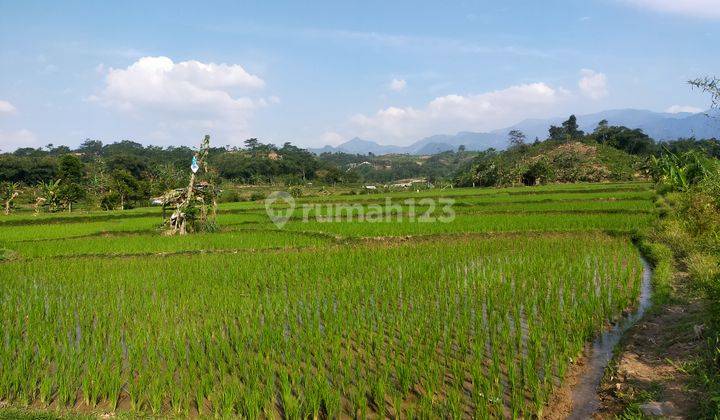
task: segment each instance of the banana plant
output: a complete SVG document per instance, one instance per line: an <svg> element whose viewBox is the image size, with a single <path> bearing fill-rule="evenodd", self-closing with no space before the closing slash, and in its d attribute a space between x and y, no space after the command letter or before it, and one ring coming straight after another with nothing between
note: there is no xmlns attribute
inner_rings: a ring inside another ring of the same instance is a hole
<svg viewBox="0 0 720 420"><path fill-rule="evenodd" d="M61 180L59 179L54 181L40 182L37 189L39 194L36 198L35 210L38 212L40 206L46 206L49 212L56 212L60 207L62 203L61 201L60 190L61 186L60 184Z"/></svg>
<svg viewBox="0 0 720 420"><path fill-rule="evenodd" d="M699 182L707 177L711 173L718 170L718 162L697 151L690 151L679 154L672 153L666 147L662 156L658 157L652 157L651 162L651 172L654 180L658 183L664 184L676 191L686 191Z"/></svg>
<svg viewBox="0 0 720 420"><path fill-rule="evenodd" d="M0 183L0 199L2 199L4 206L4 211L5 215L9 215L11 213L12 203L14 199L18 197L21 192L19 183L2 182L4 183Z"/></svg>

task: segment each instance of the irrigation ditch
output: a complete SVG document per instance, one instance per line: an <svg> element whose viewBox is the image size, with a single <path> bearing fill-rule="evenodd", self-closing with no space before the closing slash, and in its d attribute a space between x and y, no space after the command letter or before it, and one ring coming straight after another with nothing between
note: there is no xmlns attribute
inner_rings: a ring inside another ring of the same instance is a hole
<svg viewBox="0 0 720 420"><path fill-rule="evenodd" d="M625 313L609 328L599 334L592 342L588 344L584 353L567 376L565 385L556 391L556 395L550 403L549 418L558 419L578 420L592 418L598 413L602 407L599 391L607 367L614 357L618 345L627 331L640 320L651 306L653 268L645 257L641 255L643 271L639 300L634 310Z"/></svg>

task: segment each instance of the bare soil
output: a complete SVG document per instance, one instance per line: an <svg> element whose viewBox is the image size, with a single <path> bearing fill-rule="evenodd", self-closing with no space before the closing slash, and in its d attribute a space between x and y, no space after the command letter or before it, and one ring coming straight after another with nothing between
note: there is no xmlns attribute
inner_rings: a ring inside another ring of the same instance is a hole
<svg viewBox="0 0 720 420"><path fill-rule="evenodd" d="M649 415L651 409L660 409L664 418L695 418L698 409L699 393L693 389L688 368L700 359L704 343L702 335L705 312L705 302L693 297L692 292L682 285L687 284L686 275L681 273L675 278L675 291L678 301L655 308L628 331L620 344L615 357L607 371L599 389L601 408L595 418L614 418L624 412Z"/></svg>
<svg viewBox="0 0 720 420"><path fill-rule="evenodd" d="M586 344L586 348L581 356L575 362L572 367L568 369L568 372L558 388L554 391L546 409L541 417L545 419L554 420L566 419L571 417L574 408L573 391L583 376L587 371L587 356L590 350L590 346Z"/></svg>

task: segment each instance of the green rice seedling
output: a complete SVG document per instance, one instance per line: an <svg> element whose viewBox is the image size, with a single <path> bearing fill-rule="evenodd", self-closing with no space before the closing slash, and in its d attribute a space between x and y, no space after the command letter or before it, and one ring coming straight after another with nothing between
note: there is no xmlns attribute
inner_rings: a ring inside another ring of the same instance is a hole
<svg viewBox="0 0 720 420"><path fill-rule="evenodd" d="M289 222L287 231L239 226L184 242L131 230L145 224L144 217L103 219L74 224L58 234L49 223L0 226L13 237L2 245L17 250L20 258L0 263L0 399L15 405L50 405L72 410L76 404L118 408L120 399L130 398L130 416L309 417L375 417L380 415L442 417L474 415L480 417L537 416L587 340L638 299L641 267L636 249L621 231L630 232L652 221L654 215L542 213L476 214L466 210L445 226L355 222L335 224ZM644 185L584 189L574 185L560 188L455 191L448 193L468 200L506 200L511 209L529 208L510 199L559 198L646 193ZM591 202L538 201L539 210L601 207L603 197ZM336 233L346 236L440 235L436 237L338 241L331 238ZM243 213L227 213L227 221L243 223ZM53 240L49 238L92 234L84 239ZM308 235L315 228L331 235Z"/></svg>

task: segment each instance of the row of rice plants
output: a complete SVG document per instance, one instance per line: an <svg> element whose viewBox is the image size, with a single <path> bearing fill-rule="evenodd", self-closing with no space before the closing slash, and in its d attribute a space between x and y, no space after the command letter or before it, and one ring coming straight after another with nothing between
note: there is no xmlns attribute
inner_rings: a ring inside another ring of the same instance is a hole
<svg viewBox="0 0 720 420"><path fill-rule="evenodd" d="M120 236L72 238L57 240L18 242L7 245L21 257L28 258L67 256L149 254L233 250L292 248L324 245L330 241L327 237L316 235L307 235L289 231L267 230L233 230L224 232L201 234L189 236L163 236L156 233Z"/></svg>
<svg viewBox="0 0 720 420"><path fill-rule="evenodd" d="M654 205L649 199L636 200L599 201L595 200L583 201L559 201L528 203L503 203L484 205L480 206L474 203L454 202L451 207L456 214L521 213L538 213L549 212L558 213L562 212L571 213L648 213L656 211ZM340 221L358 217L381 206L384 214L400 214L407 215L428 213L430 215L440 216L446 202L435 202L429 203L425 201L389 200L383 203L374 204L346 203L317 203L309 204L294 209L290 215L292 219L300 220L322 218L338 218ZM227 220L232 220L232 216L227 215ZM256 211L262 213L265 209Z"/></svg>
<svg viewBox="0 0 720 420"><path fill-rule="evenodd" d="M477 205L498 205L510 203L521 206L527 203L542 202L599 200L608 199L614 200L650 199L653 193L645 188L627 190L628 186L617 190L607 191L607 187L599 192L592 188L584 189L571 189L572 193L564 192L565 187L554 186L554 190L550 189L542 190L542 195L536 192L525 194L511 194L515 189L475 189L433 190L416 193L408 191L383 195L340 196L310 197L298 199L298 205L320 203L339 203L384 204L387 197L399 203L406 199L439 198L454 198L458 206ZM34 215L26 214L18 214L0 217L0 229L12 226L47 224L65 224L95 222L120 222L124 219L136 219L151 220L154 224L153 218L159 218L161 212L159 208L140 208L124 211L63 213ZM264 201L220 204L219 213L262 212L265 208ZM285 207L281 201L275 207ZM527 191L540 191L533 189Z"/></svg>
<svg viewBox="0 0 720 420"><path fill-rule="evenodd" d="M456 214L454 218L439 220L442 213L435 213L432 219L423 220L420 214L415 220L406 217L402 217L367 214L364 220L337 222L312 220L308 222L298 221L290 221L283 229L328 233L348 237L373 237L465 233L526 231L566 231L595 230L625 232L632 232L648 226L656 217L651 214L484 214Z"/></svg>
<svg viewBox="0 0 720 420"><path fill-rule="evenodd" d="M528 416L540 413L555 385L588 339L638 296L641 267L636 250L625 238L591 234L558 238L464 240L394 246L329 248L323 253L299 252L283 255L253 254L107 259L49 260L33 264L14 262L0 264L0 399L20 405L128 410L139 413L234 416L336 417L341 413L356 415L479 416Z"/></svg>
<svg viewBox="0 0 720 420"><path fill-rule="evenodd" d="M652 183L644 182L625 182L621 183L584 183L562 184L552 184L529 187L524 186L499 188L480 188L430 189L416 190L411 188L395 191L386 191L381 194L367 194L359 196L367 198L377 196L398 198L411 194L417 197L433 197L439 194L450 197L477 196L489 196L502 194L509 195L527 195L527 196L548 194L565 193L615 192L632 191L647 191L652 189ZM352 200L358 196L348 195L342 196L327 195L303 198L299 200L319 201L332 200L342 197Z"/></svg>
<svg viewBox="0 0 720 420"><path fill-rule="evenodd" d="M159 211L157 216L121 218L106 220L99 217L99 221L88 221L72 223L55 223L22 225L0 226L0 242L27 241L78 237L103 234L107 233L112 234L118 233L123 234L143 232L156 230L163 224ZM217 220L220 225L224 223L231 224L269 223L268 217L263 214L251 214L224 214L218 215Z"/></svg>
<svg viewBox="0 0 720 420"><path fill-rule="evenodd" d="M536 190L537 187L527 188L525 194L510 188L498 189L477 189L467 188L450 190L444 189L425 190L420 192L408 191L378 194L354 195L337 195L302 197L294 200L299 205L310 203L384 203L387 198L400 201L410 198L418 199L427 198L452 198L459 202L476 203L521 202L566 200L639 199L651 199L655 193L642 183L642 187L632 187L596 189L564 189L560 186L555 186L541 190ZM220 210L260 210L266 206L263 200L255 202L225 203L220 205ZM279 202L275 205L282 207L283 203Z"/></svg>

